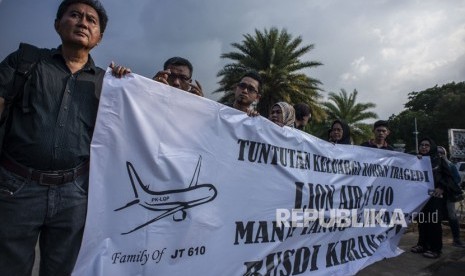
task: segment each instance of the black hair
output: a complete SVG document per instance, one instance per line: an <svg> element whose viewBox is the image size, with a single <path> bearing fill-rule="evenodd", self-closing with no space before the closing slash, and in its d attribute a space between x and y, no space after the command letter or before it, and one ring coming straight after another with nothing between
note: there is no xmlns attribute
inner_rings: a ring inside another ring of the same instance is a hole
<svg viewBox="0 0 465 276"><path fill-rule="evenodd" d="M244 75L242 75L241 79L246 78L244 77L249 77L256 80L259 84L258 91L260 93L262 86L262 79L258 72L257 72L253 70L249 70L251 71L247 71Z"/></svg>
<svg viewBox="0 0 465 276"><path fill-rule="evenodd" d="M296 120L303 120L303 117L308 116L311 112L310 108L307 104L303 103L299 103L294 105Z"/></svg>
<svg viewBox="0 0 465 276"><path fill-rule="evenodd" d="M108 21L108 17L106 12L103 6L100 1L96 0L65 0L63 1L62 1L57 11L56 17L55 21L56 21L60 20L66 11L69 6L73 4L80 3L88 5L95 9L99 17L100 29L100 33L104 33Z"/></svg>
<svg viewBox="0 0 465 276"><path fill-rule="evenodd" d="M186 59L181 57L172 57L165 61L163 68L165 71L170 65L181 66L187 66L190 71L190 76L188 77L192 77L193 71L193 67L189 60Z"/></svg>
<svg viewBox="0 0 465 276"><path fill-rule="evenodd" d="M379 120L375 122L373 128L374 129L379 128L377 127L383 126L387 128L389 128L389 126L388 121L383 120Z"/></svg>

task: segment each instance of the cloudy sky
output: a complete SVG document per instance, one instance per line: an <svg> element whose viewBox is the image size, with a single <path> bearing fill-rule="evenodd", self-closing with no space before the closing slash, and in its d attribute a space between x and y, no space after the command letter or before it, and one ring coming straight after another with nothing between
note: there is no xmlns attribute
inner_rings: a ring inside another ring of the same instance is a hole
<svg viewBox="0 0 465 276"><path fill-rule="evenodd" d="M110 19L103 42L91 53L99 66L106 67L112 60L132 68L133 72L150 78L160 69L167 58L174 56L184 56L194 64L194 78L200 81L207 97L216 101L220 94L210 94L218 87L216 73L229 61L220 59L220 54L232 51L231 43L243 41L243 35L274 27L285 29L295 37L301 36L305 45L314 44L315 49L303 57L305 61L321 61L324 65L304 71L309 75L322 81L323 96L330 92L339 92L341 88L349 92L358 89L360 102L374 102L377 106L374 111L383 119L401 111L406 102L408 93L451 82L465 81L465 0L225 0L102 0ZM60 0L0 0L0 60L17 48L19 42L27 42L43 47L56 47L61 43L53 28L53 23Z"/></svg>

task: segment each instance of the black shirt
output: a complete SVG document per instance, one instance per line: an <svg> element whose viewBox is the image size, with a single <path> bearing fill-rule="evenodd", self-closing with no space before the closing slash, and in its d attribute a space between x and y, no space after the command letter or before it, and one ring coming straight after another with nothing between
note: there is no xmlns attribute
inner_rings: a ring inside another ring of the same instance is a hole
<svg viewBox="0 0 465 276"><path fill-rule="evenodd" d="M379 147L375 144L373 140L369 140L359 145L361 146L374 148L378 148L381 149L394 151L394 148L391 146L386 142L385 141L382 147Z"/></svg>
<svg viewBox="0 0 465 276"><path fill-rule="evenodd" d="M25 113L21 107L21 100L16 100L12 106L10 116L11 126L4 139L3 150L19 163L32 168L42 170L59 170L72 168L87 160L90 154L90 144L93 132L98 106L98 96L105 71L97 67L90 56L84 68L73 74L66 65L59 46L59 49L50 49L48 54L39 61L31 76L30 83L26 83L24 93L29 93L29 112ZM0 97L4 96L14 77L15 68L19 60L18 51L9 55L0 65Z"/></svg>

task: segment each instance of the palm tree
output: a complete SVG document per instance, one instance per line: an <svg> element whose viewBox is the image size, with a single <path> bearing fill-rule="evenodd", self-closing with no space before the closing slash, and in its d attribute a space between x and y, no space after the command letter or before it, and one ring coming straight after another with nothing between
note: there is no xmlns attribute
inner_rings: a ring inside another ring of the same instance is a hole
<svg viewBox="0 0 465 276"><path fill-rule="evenodd" d="M324 108L328 116L327 121L329 124L336 119L344 120L349 126L351 130L351 136L354 144L359 144L365 140L369 139L372 135L371 129L372 131L371 125L361 122L367 119L374 119L379 118L377 114L368 110L377 106L373 103L357 103L357 97L358 91L355 89L349 96L343 88L338 95L332 91L328 95L328 101L323 103Z"/></svg>
<svg viewBox="0 0 465 276"><path fill-rule="evenodd" d="M305 46L301 46L303 40L300 36L294 39L286 30L279 31L277 28L271 28L268 32L265 28L264 32L255 30L255 36L248 34L244 35L244 40L240 43L232 43L231 46L239 51L221 54L221 58L230 59L233 63L226 64L222 70L216 75L222 78L219 83L220 87L214 93L225 93L219 101L223 103L231 103L234 98L233 89L244 73L250 70L254 70L258 72L263 80L263 86L261 92L261 99L257 106L257 110L263 115L267 116L270 108L275 102L284 101L293 104L301 102L306 103L312 108L313 117L317 119L321 119L324 113L317 100L321 98L319 86L322 83L317 79L309 77L301 72L301 70L322 65L322 63L314 61L308 61L302 62L300 58L314 48L313 44Z"/></svg>

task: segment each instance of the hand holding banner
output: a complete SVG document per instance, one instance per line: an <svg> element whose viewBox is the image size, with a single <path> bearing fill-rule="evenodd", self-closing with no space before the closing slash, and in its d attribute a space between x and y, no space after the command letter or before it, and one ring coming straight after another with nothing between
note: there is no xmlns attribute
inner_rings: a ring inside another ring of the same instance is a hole
<svg viewBox="0 0 465 276"><path fill-rule="evenodd" d="M399 255L397 244L410 218L428 199L427 191L432 187L432 176L428 158L419 159L406 154L348 145L334 145L292 128L280 127L261 117L249 117L244 113L217 103L135 75L121 79L110 78L107 71L91 148L91 167L88 215L81 251L73 275L334 275L349 275L378 260Z"/></svg>

